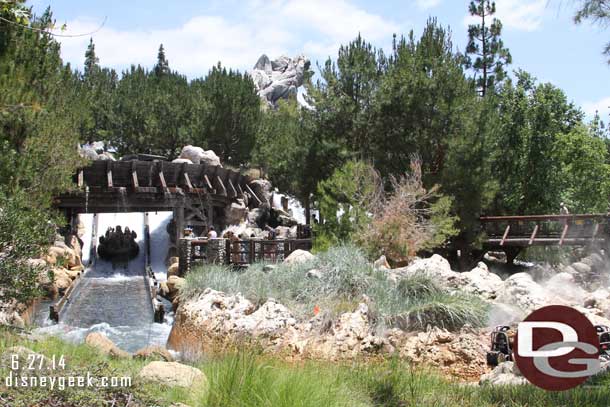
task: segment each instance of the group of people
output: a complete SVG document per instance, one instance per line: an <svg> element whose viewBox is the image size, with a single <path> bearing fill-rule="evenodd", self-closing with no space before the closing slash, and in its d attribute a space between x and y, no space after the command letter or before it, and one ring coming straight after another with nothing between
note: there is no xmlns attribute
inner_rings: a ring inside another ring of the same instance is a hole
<svg viewBox="0 0 610 407"><path fill-rule="evenodd" d="M109 227L106 231L104 235L99 238L98 254L104 259L112 259L118 257L125 257L129 259L135 258L139 252L139 246L136 241L137 235L136 231L131 231L129 227L127 227L123 230L121 226L117 225L115 228Z"/></svg>

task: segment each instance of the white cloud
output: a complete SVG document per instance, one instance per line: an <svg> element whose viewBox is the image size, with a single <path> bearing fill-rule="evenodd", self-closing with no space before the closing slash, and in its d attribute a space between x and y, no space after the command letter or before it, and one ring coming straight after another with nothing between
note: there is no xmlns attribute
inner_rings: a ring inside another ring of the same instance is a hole
<svg viewBox="0 0 610 407"><path fill-rule="evenodd" d="M154 64L159 44L163 42L171 67L191 77L204 76L211 66L221 61L223 65L244 70L252 67L263 52L273 58L282 54L290 55L304 52L313 60L325 60L327 56L336 54L339 45L352 39L360 32L368 41L390 43L392 33L400 31L399 25L376 14L371 13L345 0L250 0L240 4L243 17L228 17L216 15L194 16L181 26L168 29L136 30L120 30L112 27L112 21L107 22L101 30L92 35L102 65L121 69L137 63L150 67ZM62 38L62 56L66 60L81 68L89 37ZM81 33L94 30L100 23L89 18L81 18L68 22L68 33Z"/></svg>
<svg viewBox="0 0 610 407"><path fill-rule="evenodd" d="M424 10L427 9L433 8L437 6L441 3L441 0L416 0L417 5L419 8Z"/></svg>
<svg viewBox="0 0 610 407"><path fill-rule="evenodd" d="M511 29L530 32L535 31L541 28L543 19L545 13L548 0L498 0L496 3L496 17L501 20L503 26L507 29ZM464 19L464 25L479 23L479 21L468 14Z"/></svg>
<svg viewBox="0 0 610 407"><path fill-rule="evenodd" d="M591 101L583 103L582 106L583 110L587 116L587 117L592 118L597 111L603 120L607 121L610 114L610 97L606 97L598 101Z"/></svg>

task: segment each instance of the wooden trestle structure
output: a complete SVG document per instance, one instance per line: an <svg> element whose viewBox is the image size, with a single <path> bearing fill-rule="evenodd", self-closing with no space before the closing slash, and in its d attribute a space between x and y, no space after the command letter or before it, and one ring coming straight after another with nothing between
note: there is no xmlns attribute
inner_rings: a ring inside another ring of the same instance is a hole
<svg viewBox="0 0 610 407"><path fill-rule="evenodd" d="M508 261L512 262L519 252L525 248L532 246L596 246L607 248L610 241L610 214L571 214L567 215L536 215L514 216L489 216L480 218L482 228L486 236L483 249L490 250L500 250L506 253Z"/></svg>
<svg viewBox="0 0 610 407"><path fill-rule="evenodd" d="M175 241L181 238L186 225L206 228L212 225L222 229L224 218L224 208L236 199L243 198L248 194L251 208L263 203L249 185L253 180L235 171L216 166L158 161L135 161L93 161L90 165L79 170L74 177L75 189L55 198L54 205L65 212L67 218L72 222L76 215L80 213L151 212L158 211L172 211L175 224Z"/></svg>

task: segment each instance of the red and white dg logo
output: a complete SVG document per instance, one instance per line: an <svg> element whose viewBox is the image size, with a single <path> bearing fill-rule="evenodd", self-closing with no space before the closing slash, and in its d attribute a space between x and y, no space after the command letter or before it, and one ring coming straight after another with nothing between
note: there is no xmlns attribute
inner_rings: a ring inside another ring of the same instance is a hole
<svg viewBox="0 0 610 407"><path fill-rule="evenodd" d="M570 307L557 305L542 307L530 314L523 322L518 325L514 348L514 359L522 374L533 384L544 389L557 391L566 390L578 386L600 370L599 353L599 340L594 326L582 313Z"/></svg>

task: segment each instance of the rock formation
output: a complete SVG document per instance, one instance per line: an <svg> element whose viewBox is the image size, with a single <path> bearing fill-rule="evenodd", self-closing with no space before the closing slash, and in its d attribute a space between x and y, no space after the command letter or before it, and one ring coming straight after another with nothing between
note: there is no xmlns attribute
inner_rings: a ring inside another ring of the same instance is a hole
<svg viewBox="0 0 610 407"><path fill-rule="evenodd" d="M208 387L208 380L204 373L197 368L175 362L154 361L143 367L138 376L142 380L160 384L165 386L174 387L190 387L197 385L199 389Z"/></svg>
<svg viewBox="0 0 610 407"><path fill-rule="evenodd" d="M290 97L296 97L298 87L302 86L305 75L310 66L310 62L303 54L293 58L282 56L272 61L264 54L259 59L250 73L253 80L259 96L271 107L275 107L280 99L284 99Z"/></svg>
<svg viewBox="0 0 610 407"><path fill-rule="evenodd" d="M183 162L197 164L202 164L210 166L221 166L220 158L216 155L214 151L210 150L204 150L200 147L190 145L186 145L182 150L180 155L178 159L173 161L179 163Z"/></svg>
<svg viewBox="0 0 610 407"><path fill-rule="evenodd" d="M78 146L78 152L80 156L89 160L95 161L99 160L106 161L116 161L116 160L112 153L106 150L105 143L103 142L94 142L90 144L85 144L81 146Z"/></svg>

